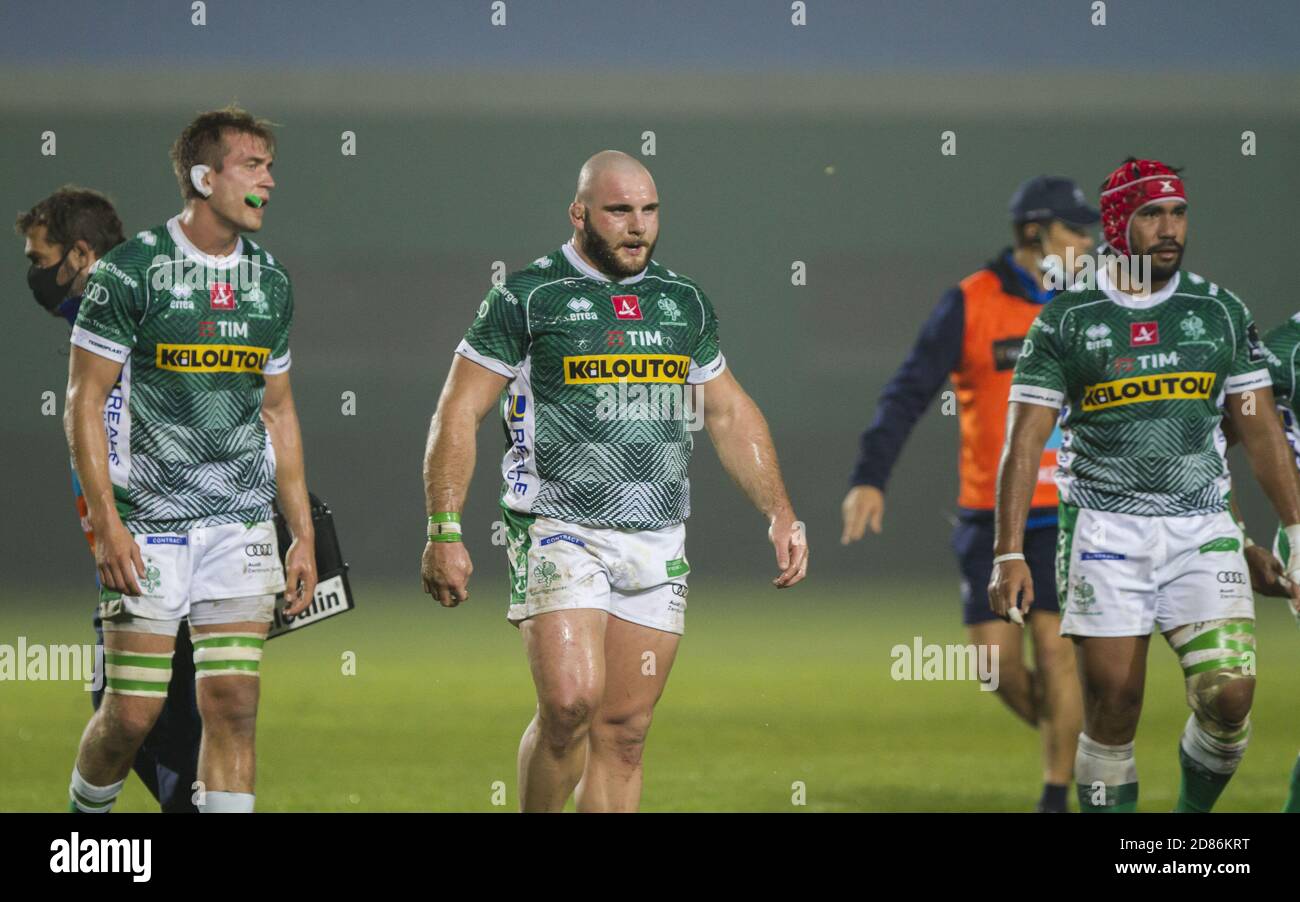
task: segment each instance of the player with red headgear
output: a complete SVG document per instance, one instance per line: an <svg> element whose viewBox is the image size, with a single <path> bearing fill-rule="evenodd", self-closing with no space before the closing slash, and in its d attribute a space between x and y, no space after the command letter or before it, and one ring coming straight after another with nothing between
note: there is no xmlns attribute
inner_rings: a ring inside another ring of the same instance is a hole
<svg viewBox="0 0 1300 902"><path fill-rule="evenodd" d="M1272 409L1273 397L1266 357L1249 310L1232 292L1196 274L1180 271L1187 233L1187 192L1178 171L1156 160L1127 159L1100 189L1104 236L1111 249L1150 260L1150 280L1139 285L1114 257L1098 269L1095 287L1075 287L1048 303L1030 329L1012 380L1008 434L999 475L991 604L998 614L1032 605L1035 590L1023 554L1023 534L1041 451L1059 416L1063 435L1057 474L1061 505L1056 583L1063 614L1061 632L1074 640L1084 694L1084 731L1079 738L1075 772L1081 811L1132 811L1136 806L1138 788L1133 742L1142 703L1148 645L1153 628L1160 631L1180 658L1191 713L1178 746L1183 779L1176 811L1209 811L1238 765L1248 744L1255 669L1254 608L1241 530L1230 512L1223 419L1243 443L1252 469L1290 535L1300 539L1300 504L1291 457L1277 417L1251 414ZM1286 573L1300 577L1300 555L1292 554Z"/></svg>

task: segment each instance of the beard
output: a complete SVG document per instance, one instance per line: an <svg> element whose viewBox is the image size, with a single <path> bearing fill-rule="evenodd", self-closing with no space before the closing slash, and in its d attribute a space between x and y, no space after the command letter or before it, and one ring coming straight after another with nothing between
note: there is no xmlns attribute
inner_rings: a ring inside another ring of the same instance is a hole
<svg viewBox="0 0 1300 902"><path fill-rule="evenodd" d="M1146 254L1153 254L1157 251L1177 248L1178 253L1173 262L1167 266L1163 266L1156 263L1153 255L1151 259L1151 278L1157 282L1166 282L1179 272L1185 250L1185 245L1178 245L1172 242L1164 242L1152 246L1141 253Z"/></svg>
<svg viewBox="0 0 1300 902"><path fill-rule="evenodd" d="M639 265L630 267L620 262L616 255L617 247L623 244L615 245L602 238L593 228L588 218L584 218L583 224L584 242L583 250L594 263L599 271L615 280L631 277L644 270L653 254L656 243L650 244L640 243L646 247L644 262Z"/></svg>

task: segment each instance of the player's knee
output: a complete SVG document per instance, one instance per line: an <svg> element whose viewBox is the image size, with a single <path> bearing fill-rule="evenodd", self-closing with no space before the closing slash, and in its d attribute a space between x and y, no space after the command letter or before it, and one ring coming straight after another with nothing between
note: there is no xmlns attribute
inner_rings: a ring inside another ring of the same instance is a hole
<svg viewBox="0 0 1300 902"><path fill-rule="evenodd" d="M1040 642L1035 649L1035 664L1039 672L1048 675L1053 678L1067 676L1075 670L1075 658L1072 646L1067 639L1062 641Z"/></svg>
<svg viewBox="0 0 1300 902"><path fill-rule="evenodd" d="M205 729L220 731L225 734L252 736L254 731L258 704L258 683L255 679L235 678L231 679L209 679L202 682L198 699L198 707Z"/></svg>
<svg viewBox="0 0 1300 902"><path fill-rule="evenodd" d="M1189 705L1204 729L1212 735L1221 738L1235 737L1245 726L1252 706L1255 681L1253 677L1241 673L1238 668L1222 671L1201 673L1188 678L1187 683Z"/></svg>
<svg viewBox="0 0 1300 902"><path fill-rule="evenodd" d="M101 719L101 740L111 748L124 753L138 748L151 731L162 709L162 701L155 703L151 700L108 694L99 712Z"/></svg>
<svg viewBox="0 0 1300 902"><path fill-rule="evenodd" d="M640 764L652 717L652 710L641 710L613 715L602 715L592 728L594 734L600 741L600 746L610 748L623 763L634 766Z"/></svg>
<svg viewBox="0 0 1300 902"><path fill-rule="evenodd" d="M1088 687L1085 724L1088 734L1099 741L1120 745L1131 740L1141 711L1143 693L1141 684L1134 686L1122 680L1104 685Z"/></svg>
<svg viewBox="0 0 1300 902"><path fill-rule="evenodd" d="M543 740L556 754L565 752L579 741L585 738L591 726L592 717L596 707L595 701L584 694L574 694L545 699L539 702L539 723Z"/></svg>

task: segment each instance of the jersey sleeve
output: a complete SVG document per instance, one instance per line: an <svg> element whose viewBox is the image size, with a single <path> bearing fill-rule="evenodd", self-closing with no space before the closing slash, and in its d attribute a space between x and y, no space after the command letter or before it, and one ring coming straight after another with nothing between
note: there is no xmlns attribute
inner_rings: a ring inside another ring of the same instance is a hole
<svg viewBox="0 0 1300 902"><path fill-rule="evenodd" d="M1040 405L1060 409L1065 402L1067 390L1063 361L1062 341L1059 317L1050 315L1052 305L1050 302L1033 322L1026 336L1014 371L1009 400Z"/></svg>
<svg viewBox="0 0 1300 902"><path fill-rule="evenodd" d="M1280 403L1284 402L1290 404L1295 397L1296 365L1296 353L1300 348L1300 344L1297 340L1297 331L1294 323L1289 322L1271 331L1265 336L1264 343L1270 376L1272 380L1275 399Z"/></svg>
<svg viewBox="0 0 1300 902"><path fill-rule="evenodd" d="M137 327L142 316L145 302L144 276L140 273L130 274L107 260L101 260L90 274L70 339L72 345L125 365L137 339Z"/></svg>
<svg viewBox="0 0 1300 902"><path fill-rule="evenodd" d="M506 287L493 287L479 306L477 316L456 349L456 353L500 375L513 379L518 375L528 350L529 340L526 313L521 302Z"/></svg>
<svg viewBox="0 0 1300 902"><path fill-rule="evenodd" d="M1267 363L1267 353L1258 333L1253 317L1245 305L1238 300L1234 326L1236 337L1233 361L1224 384L1224 393L1233 394L1270 386L1272 381Z"/></svg>
<svg viewBox="0 0 1300 902"><path fill-rule="evenodd" d="M274 375L286 372L291 368L290 334L294 309L294 302L292 286L288 274L284 272L284 301L282 311L273 335L269 358L263 369L263 375Z"/></svg>
<svg viewBox="0 0 1300 902"><path fill-rule="evenodd" d="M712 304L704 293L696 289L702 312L702 321L700 333L691 350L691 360L687 380L688 384L701 384L707 382L720 375L726 367L725 359L721 351L717 316Z"/></svg>

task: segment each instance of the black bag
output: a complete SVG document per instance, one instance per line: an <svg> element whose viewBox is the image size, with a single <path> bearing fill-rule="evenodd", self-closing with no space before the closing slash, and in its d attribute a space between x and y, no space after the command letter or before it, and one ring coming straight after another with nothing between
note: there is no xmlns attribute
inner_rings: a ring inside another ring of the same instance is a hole
<svg viewBox="0 0 1300 902"><path fill-rule="evenodd" d="M285 618L286 598L282 592L277 598L273 620L267 638L274 638L353 609L355 605L347 575L349 565L345 562L339 545L332 512L326 503L315 494L309 493L310 510L315 532L315 550L318 580L314 598L308 608L293 618ZM274 518L282 563L292 540L291 532L277 505L274 505Z"/></svg>

